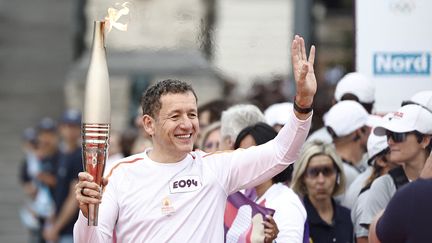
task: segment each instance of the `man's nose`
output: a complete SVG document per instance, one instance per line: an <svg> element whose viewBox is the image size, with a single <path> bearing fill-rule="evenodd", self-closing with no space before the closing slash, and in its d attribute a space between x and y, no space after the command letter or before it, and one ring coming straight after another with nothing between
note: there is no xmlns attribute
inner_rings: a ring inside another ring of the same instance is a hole
<svg viewBox="0 0 432 243"><path fill-rule="evenodd" d="M188 129L192 128L192 122L190 118L186 115L184 116L182 116L180 127L184 129Z"/></svg>

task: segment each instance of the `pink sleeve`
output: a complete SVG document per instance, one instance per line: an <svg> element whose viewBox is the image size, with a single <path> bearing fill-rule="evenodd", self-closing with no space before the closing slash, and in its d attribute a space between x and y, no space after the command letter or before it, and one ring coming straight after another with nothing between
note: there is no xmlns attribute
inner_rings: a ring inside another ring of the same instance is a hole
<svg viewBox="0 0 432 243"><path fill-rule="evenodd" d="M206 157L204 163L208 163L214 172L217 179L218 179L228 195L241 189L251 188L268 180L282 171L289 165L293 163L297 160L301 148L304 143L310 128L312 116L305 120L299 120L291 110L290 120L280 131L276 138L263 145L251 147L247 149L240 149L230 152L213 154Z"/></svg>

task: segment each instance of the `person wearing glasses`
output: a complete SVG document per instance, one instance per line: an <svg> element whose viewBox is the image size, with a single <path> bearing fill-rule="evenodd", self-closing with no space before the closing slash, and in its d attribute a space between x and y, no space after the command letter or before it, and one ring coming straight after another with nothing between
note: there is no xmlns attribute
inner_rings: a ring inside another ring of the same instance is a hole
<svg viewBox="0 0 432 243"><path fill-rule="evenodd" d="M421 106L413 104L402 106L397 112L394 112L390 119L374 129L374 134L381 136L386 136L390 150L389 159L393 162L402 165L389 171L389 173L377 179L372 183L366 205L364 217L360 223L368 227L378 213L384 209L397 190L406 184L417 179L423 168L432 146L431 138L432 134L432 113Z"/></svg>
<svg viewBox="0 0 432 243"><path fill-rule="evenodd" d="M199 148L203 151L208 153L212 153L217 151L219 149L220 133L220 131L221 125L220 120L209 125L205 128L204 129L201 139Z"/></svg>
<svg viewBox="0 0 432 243"><path fill-rule="evenodd" d="M336 153L335 148L330 144L325 144L319 141L315 141L304 145L299 160L295 163L291 188L302 197L308 217L307 220L309 229L310 241L314 243L343 242L353 242L353 228L350 216L350 210L340 205L333 197L344 192L346 182L345 178L343 165L341 159Z"/></svg>

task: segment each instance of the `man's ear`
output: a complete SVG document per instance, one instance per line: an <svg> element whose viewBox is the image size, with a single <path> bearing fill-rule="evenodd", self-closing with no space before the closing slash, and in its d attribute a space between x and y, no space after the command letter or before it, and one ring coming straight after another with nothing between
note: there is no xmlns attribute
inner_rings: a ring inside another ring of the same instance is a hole
<svg viewBox="0 0 432 243"><path fill-rule="evenodd" d="M145 131L151 136L153 136L155 132L155 123L154 119L150 116L146 114L147 115L143 115L142 120L142 124Z"/></svg>

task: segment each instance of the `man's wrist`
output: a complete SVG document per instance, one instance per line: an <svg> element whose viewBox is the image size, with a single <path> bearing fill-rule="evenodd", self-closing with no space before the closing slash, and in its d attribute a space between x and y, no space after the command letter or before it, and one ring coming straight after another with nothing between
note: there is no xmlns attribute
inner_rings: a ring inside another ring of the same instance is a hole
<svg viewBox="0 0 432 243"><path fill-rule="evenodd" d="M310 113L313 109L313 100L311 99L306 99L300 100L295 96L293 104L294 110L300 113L305 114Z"/></svg>

